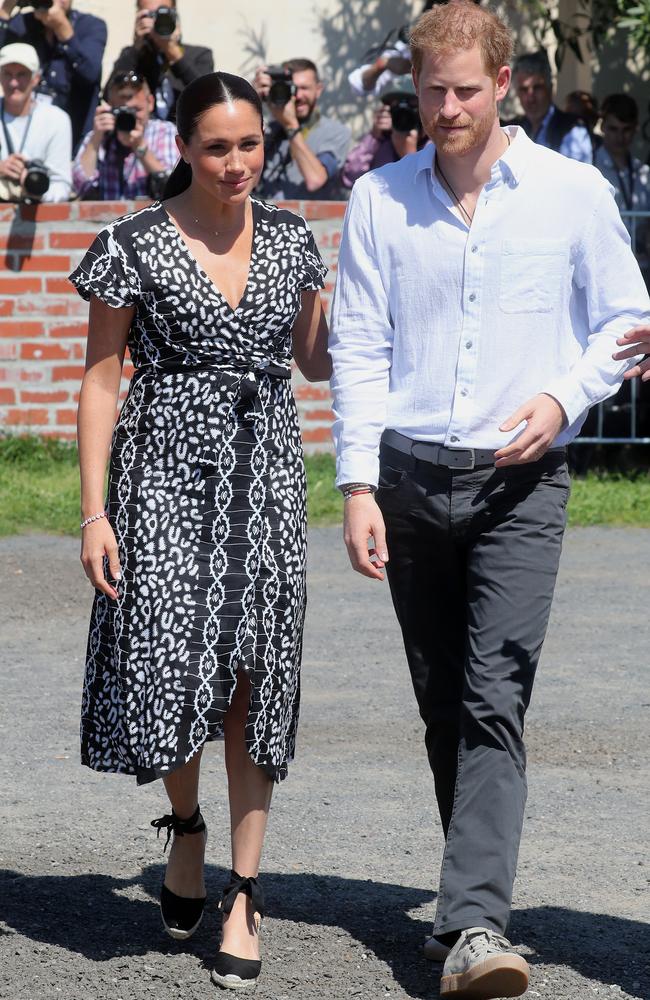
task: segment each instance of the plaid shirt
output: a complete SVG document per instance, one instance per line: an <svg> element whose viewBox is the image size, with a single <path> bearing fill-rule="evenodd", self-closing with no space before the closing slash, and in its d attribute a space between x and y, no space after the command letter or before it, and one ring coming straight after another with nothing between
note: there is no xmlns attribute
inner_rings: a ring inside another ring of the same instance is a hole
<svg viewBox="0 0 650 1000"><path fill-rule="evenodd" d="M90 140L92 133L88 133L83 140L73 164L73 187L81 198L95 198L102 200L134 199L148 196L147 184L148 172L132 151L125 156L127 149L113 137L101 144L98 154L97 167L94 173L88 177L81 164L81 158ZM144 141L157 159L163 164L166 171L171 172L179 157L175 142L176 126L168 121L149 119L144 131Z"/></svg>

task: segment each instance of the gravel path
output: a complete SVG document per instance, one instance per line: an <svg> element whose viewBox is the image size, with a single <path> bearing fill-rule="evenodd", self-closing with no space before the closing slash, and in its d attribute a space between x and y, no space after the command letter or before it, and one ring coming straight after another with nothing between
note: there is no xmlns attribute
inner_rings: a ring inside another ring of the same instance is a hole
<svg viewBox="0 0 650 1000"><path fill-rule="evenodd" d="M79 686L91 594L77 561L76 540L30 537L0 540L2 698L1 702L0 997L15 1000L195 1000L216 994L208 973L217 935L217 899L226 874L228 834L221 746L212 745L205 755L202 800L210 828L207 916L197 936L183 948L162 935L155 899L163 872L163 854L148 824L165 806L160 783L139 789L125 777L95 775L77 764ZM263 932L265 962L259 1000L341 1000L347 998L437 998L438 968L425 962L418 951L432 921L442 843L416 710L386 586L362 579L349 571L336 528L311 532L310 608L304 660L304 694L298 758L276 797L262 872L270 908ZM581 529L568 534L552 621L527 726L530 792L510 936L532 965L530 996L550 1000L650 998L649 862L647 855L649 764L648 622L650 607L649 533L639 530Z"/></svg>

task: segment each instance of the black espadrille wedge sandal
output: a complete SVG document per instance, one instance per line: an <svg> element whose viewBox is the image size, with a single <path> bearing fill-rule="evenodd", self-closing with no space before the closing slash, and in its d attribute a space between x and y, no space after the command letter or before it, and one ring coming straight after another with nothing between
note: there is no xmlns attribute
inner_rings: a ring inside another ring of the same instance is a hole
<svg viewBox="0 0 650 1000"><path fill-rule="evenodd" d="M171 937L177 940L187 940L193 935L202 920L206 897L198 898L181 897L172 892L163 882L160 898L160 907L164 928ZM151 821L151 825L157 829L159 836L162 829L166 829L167 833L164 849L165 852L172 836L180 836L203 833L207 836L207 828L200 812L200 805L189 819L183 820L173 812Z"/></svg>
<svg viewBox="0 0 650 1000"><path fill-rule="evenodd" d="M243 959L219 950L211 975L213 982L224 989L239 990L255 990L261 970L262 961ZM259 915L258 931L264 914L265 905L263 891L255 877L243 877L231 869L229 882L223 891L223 896L220 907L224 914L229 914L232 910L237 895L242 892L251 898L255 915Z"/></svg>

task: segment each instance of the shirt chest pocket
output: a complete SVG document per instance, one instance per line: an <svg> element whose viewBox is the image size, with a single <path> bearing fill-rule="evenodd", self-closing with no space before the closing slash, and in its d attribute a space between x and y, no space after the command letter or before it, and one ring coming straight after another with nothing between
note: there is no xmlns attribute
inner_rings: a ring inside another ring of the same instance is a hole
<svg viewBox="0 0 650 1000"><path fill-rule="evenodd" d="M568 247L565 241L549 239L515 239L503 241L500 263L499 286L499 307L505 313L551 312L560 300L568 263Z"/></svg>

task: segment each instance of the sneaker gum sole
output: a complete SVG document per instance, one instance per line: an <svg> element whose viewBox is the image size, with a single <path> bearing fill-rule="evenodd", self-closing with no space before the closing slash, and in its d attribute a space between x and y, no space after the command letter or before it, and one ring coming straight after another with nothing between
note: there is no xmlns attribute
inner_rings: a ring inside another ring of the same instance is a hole
<svg viewBox="0 0 650 1000"><path fill-rule="evenodd" d="M245 980L235 976L221 976L212 969L211 978L214 983L224 989L243 991L252 991L256 989L257 985L257 979Z"/></svg>
<svg viewBox="0 0 650 1000"><path fill-rule="evenodd" d="M525 960L516 954L506 956L494 956L465 972L442 977L441 982L440 996L469 1000L496 1000L521 996L528 988L529 967Z"/></svg>

